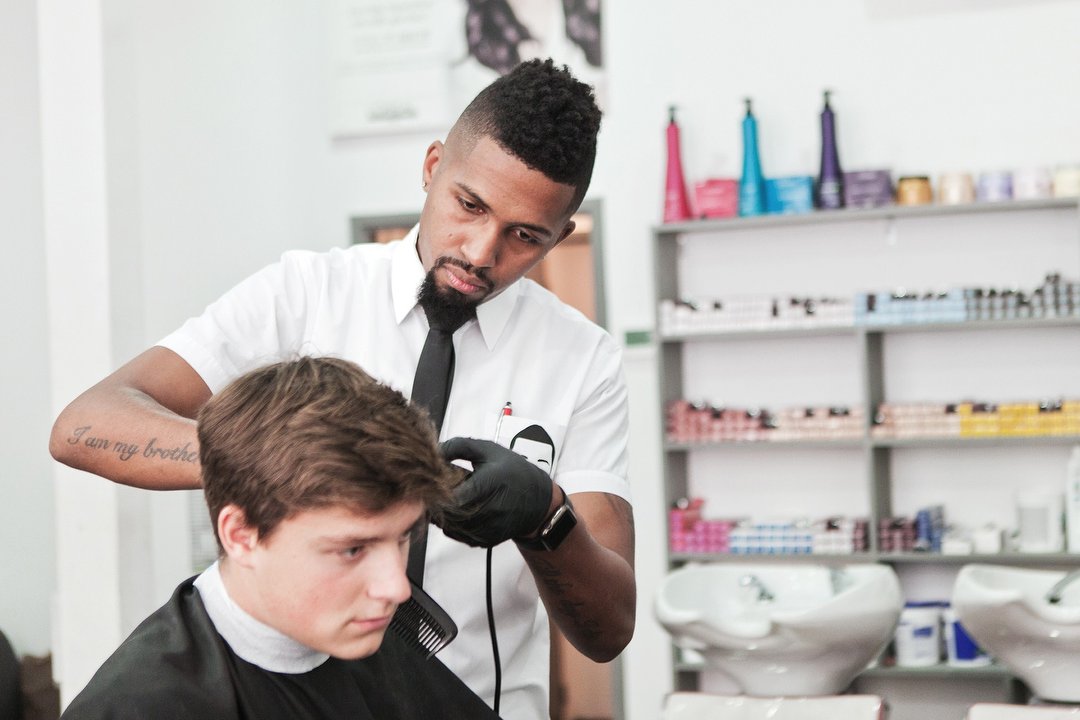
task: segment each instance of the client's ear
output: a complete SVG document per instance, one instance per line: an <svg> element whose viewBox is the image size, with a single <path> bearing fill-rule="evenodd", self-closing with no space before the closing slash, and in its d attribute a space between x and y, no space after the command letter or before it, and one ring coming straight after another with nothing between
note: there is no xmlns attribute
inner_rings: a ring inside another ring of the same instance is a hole
<svg viewBox="0 0 1080 720"><path fill-rule="evenodd" d="M217 523L218 536L226 556L233 562L245 566L249 565L252 554L258 543L258 530L247 523L246 516L243 510L236 505L228 504L222 508L218 516Z"/></svg>

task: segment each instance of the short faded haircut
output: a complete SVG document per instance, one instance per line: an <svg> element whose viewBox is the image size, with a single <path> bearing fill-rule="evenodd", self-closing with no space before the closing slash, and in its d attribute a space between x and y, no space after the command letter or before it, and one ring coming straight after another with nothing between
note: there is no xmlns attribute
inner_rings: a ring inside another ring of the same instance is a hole
<svg viewBox="0 0 1080 720"><path fill-rule="evenodd" d="M197 416L204 494L216 535L218 514L229 503L238 506L261 539L268 537L281 522L302 511L337 505L361 513L379 513L401 502L420 501L430 514L436 514L448 498L454 472L440 454L433 427L424 412L409 404L401 394L375 381L356 364L341 359L304 357L267 366L241 376L209 400Z"/></svg>
<svg viewBox="0 0 1080 720"><path fill-rule="evenodd" d="M522 62L506 75L497 79L478 94L462 113L451 132L467 144L474 143L482 137L489 137L506 151L552 180L576 188L569 210L572 214L579 208L591 182L601 116L591 87L573 77L566 65L558 67L549 59Z"/></svg>

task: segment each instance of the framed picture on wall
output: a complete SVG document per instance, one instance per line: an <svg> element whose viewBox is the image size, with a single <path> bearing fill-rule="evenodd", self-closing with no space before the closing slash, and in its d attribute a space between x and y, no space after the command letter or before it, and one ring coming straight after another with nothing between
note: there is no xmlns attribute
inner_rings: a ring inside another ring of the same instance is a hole
<svg viewBox="0 0 1080 720"><path fill-rule="evenodd" d="M332 135L337 138L419 131L445 131L478 91L525 59L546 56L569 66L577 78L594 86L601 108L605 103L600 0L357 0L334 0L329 18L332 53L330 122Z"/></svg>

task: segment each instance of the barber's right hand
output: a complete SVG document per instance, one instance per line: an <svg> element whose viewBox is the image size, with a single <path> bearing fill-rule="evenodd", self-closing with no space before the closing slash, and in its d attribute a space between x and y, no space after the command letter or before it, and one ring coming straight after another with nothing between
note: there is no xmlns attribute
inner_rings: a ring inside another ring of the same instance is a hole
<svg viewBox="0 0 1080 720"><path fill-rule="evenodd" d="M472 463L474 469L455 490L453 502L436 522L447 536L475 547L491 547L511 539L527 537L535 533L548 515L553 495L554 483L547 473L520 455L492 441L458 437L441 443L440 448L447 461L466 460Z"/></svg>

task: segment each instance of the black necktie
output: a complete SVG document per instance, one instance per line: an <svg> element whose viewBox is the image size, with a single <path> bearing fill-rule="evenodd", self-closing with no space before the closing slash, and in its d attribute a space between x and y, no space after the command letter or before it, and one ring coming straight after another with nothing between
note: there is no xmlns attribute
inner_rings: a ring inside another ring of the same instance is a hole
<svg viewBox="0 0 1080 720"><path fill-rule="evenodd" d="M426 408L438 433L441 429L450 394L453 379L455 358L452 337L454 331L464 322L464 318L455 326L442 325L428 316L430 328L421 353L414 378L411 400L414 404ZM426 531L410 547L407 570L408 577L418 585L422 587L427 536Z"/></svg>
<svg viewBox="0 0 1080 720"><path fill-rule="evenodd" d="M452 337L454 331L431 325L421 353L414 378L411 400L414 404L426 408L437 431L441 430L446 408L448 403L454 372L454 351Z"/></svg>

